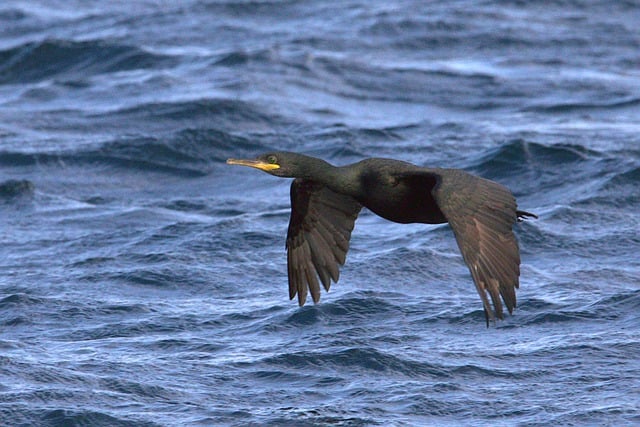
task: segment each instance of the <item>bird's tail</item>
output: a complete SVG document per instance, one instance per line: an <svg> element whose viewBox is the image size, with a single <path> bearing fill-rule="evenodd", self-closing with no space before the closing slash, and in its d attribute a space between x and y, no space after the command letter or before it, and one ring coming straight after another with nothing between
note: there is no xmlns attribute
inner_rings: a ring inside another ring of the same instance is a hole
<svg viewBox="0 0 640 427"><path fill-rule="evenodd" d="M524 221L528 217L538 219L538 217L536 214L525 211L517 210L516 213L518 222Z"/></svg>

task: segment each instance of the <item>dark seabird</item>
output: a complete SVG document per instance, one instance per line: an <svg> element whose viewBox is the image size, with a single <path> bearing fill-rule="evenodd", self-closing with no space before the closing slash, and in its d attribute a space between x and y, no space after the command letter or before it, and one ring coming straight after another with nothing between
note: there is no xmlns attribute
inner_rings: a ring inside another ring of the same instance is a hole
<svg viewBox="0 0 640 427"><path fill-rule="evenodd" d="M280 177L294 178L290 191L292 209L286 241L289 288L289 295L292 300L297 294L300 306L304 305L309 291L316 304L320 298L320 282L328 292L332 281L338 282L340 266L344 264L354 223L361 209L365 207L385 219L399 223L423 223L432 224L449 223L482 301L487 321L503 318L502 300L511 314L516 305L515 289L519 287L520 261L518 244L512 230L514 223L527 217L538 217L531 213L518 210L514 196L505 186L456 169L427 168L392 159L370 158L345 166L337 167L317 158L290 152L274 152L259 156L256 160L227 159L227 163L252 167ZM489 296L493 303L493 311L489 302Z"/></svg>

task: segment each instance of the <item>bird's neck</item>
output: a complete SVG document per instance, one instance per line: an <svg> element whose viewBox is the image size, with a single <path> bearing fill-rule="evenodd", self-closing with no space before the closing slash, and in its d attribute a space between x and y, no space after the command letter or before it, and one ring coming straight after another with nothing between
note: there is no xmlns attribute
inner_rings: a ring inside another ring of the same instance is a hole
<svg viewBox="0 0 640 427"><path fill-rule="evenodd" d="M318 162L317 166L307 170L314 171L304 178L318 182L324 185L333 191L337 193L349 195L356 197L360 194L361 190L359 187L358 170L351 165L337 167L328 163L323 160L314 158L313 160Z"/></svg>

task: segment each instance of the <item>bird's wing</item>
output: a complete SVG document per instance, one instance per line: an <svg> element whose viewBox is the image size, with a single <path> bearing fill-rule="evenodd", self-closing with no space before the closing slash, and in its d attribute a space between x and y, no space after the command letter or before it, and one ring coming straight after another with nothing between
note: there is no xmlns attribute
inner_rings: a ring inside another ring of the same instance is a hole
<svg viewBox="0 0 640 427"><path fill-rule="evenodd" d="M291 186L291 204L292 208L286 243L290 300L297 294L300 306L304 305L309 290L315 303L321 298L318 277L327 291L330 287L332 281L337 282L339 278L339 266L344 264L351 234L356 219L362 207L356 200L351 197L336 193L316 182L302 179L295 179Z"/></svg>
<svg viewBox="0 0 640 427"><path fill-rule="evenodd" d="M512 229L517 218L516 201L511 192L500 184L456 170L444 170L440 175L439 183L432 189L432 193L440 209L450 224L463 257L470 271L479 294L482 300L488 325L489 320L495 320L495 316L503 319L503 310L500 295L511 314L516 305L515 289L519 287L520 261L518 244ZM490 308L487 293L492 300L495 312Z"/></svg>

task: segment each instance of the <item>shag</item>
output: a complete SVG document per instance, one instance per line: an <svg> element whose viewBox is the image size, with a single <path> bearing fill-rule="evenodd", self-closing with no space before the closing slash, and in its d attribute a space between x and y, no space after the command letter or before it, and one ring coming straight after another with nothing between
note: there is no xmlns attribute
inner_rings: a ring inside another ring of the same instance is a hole
<svg viewBox="0 0 640 427"><path fill-rule="evenodd" d="M514 223L528 217L538 218L535 214L518 210L514 196L504 185L455 169L427 168L394 159L369 158L347 166L336 167L320 159L292 152L275 152L262 155L254 160L227 159L227 164L253 167L278 177L295 178L290 187L291 213L286 242L290 300L297 295L300 306L304 305L309 291L316 304L320 298L320 282L328 292L332 281L338 283L340 266L344 264L356 218L363 207L388 220L398 223L423 223L432 224L449 223L482 301L487 323L503 316L501 297L510 314L516 306L515 289L519 287L520 264L519 247L512 229ZM489 302L489 296L493 304L493 311Z"/></svg>

